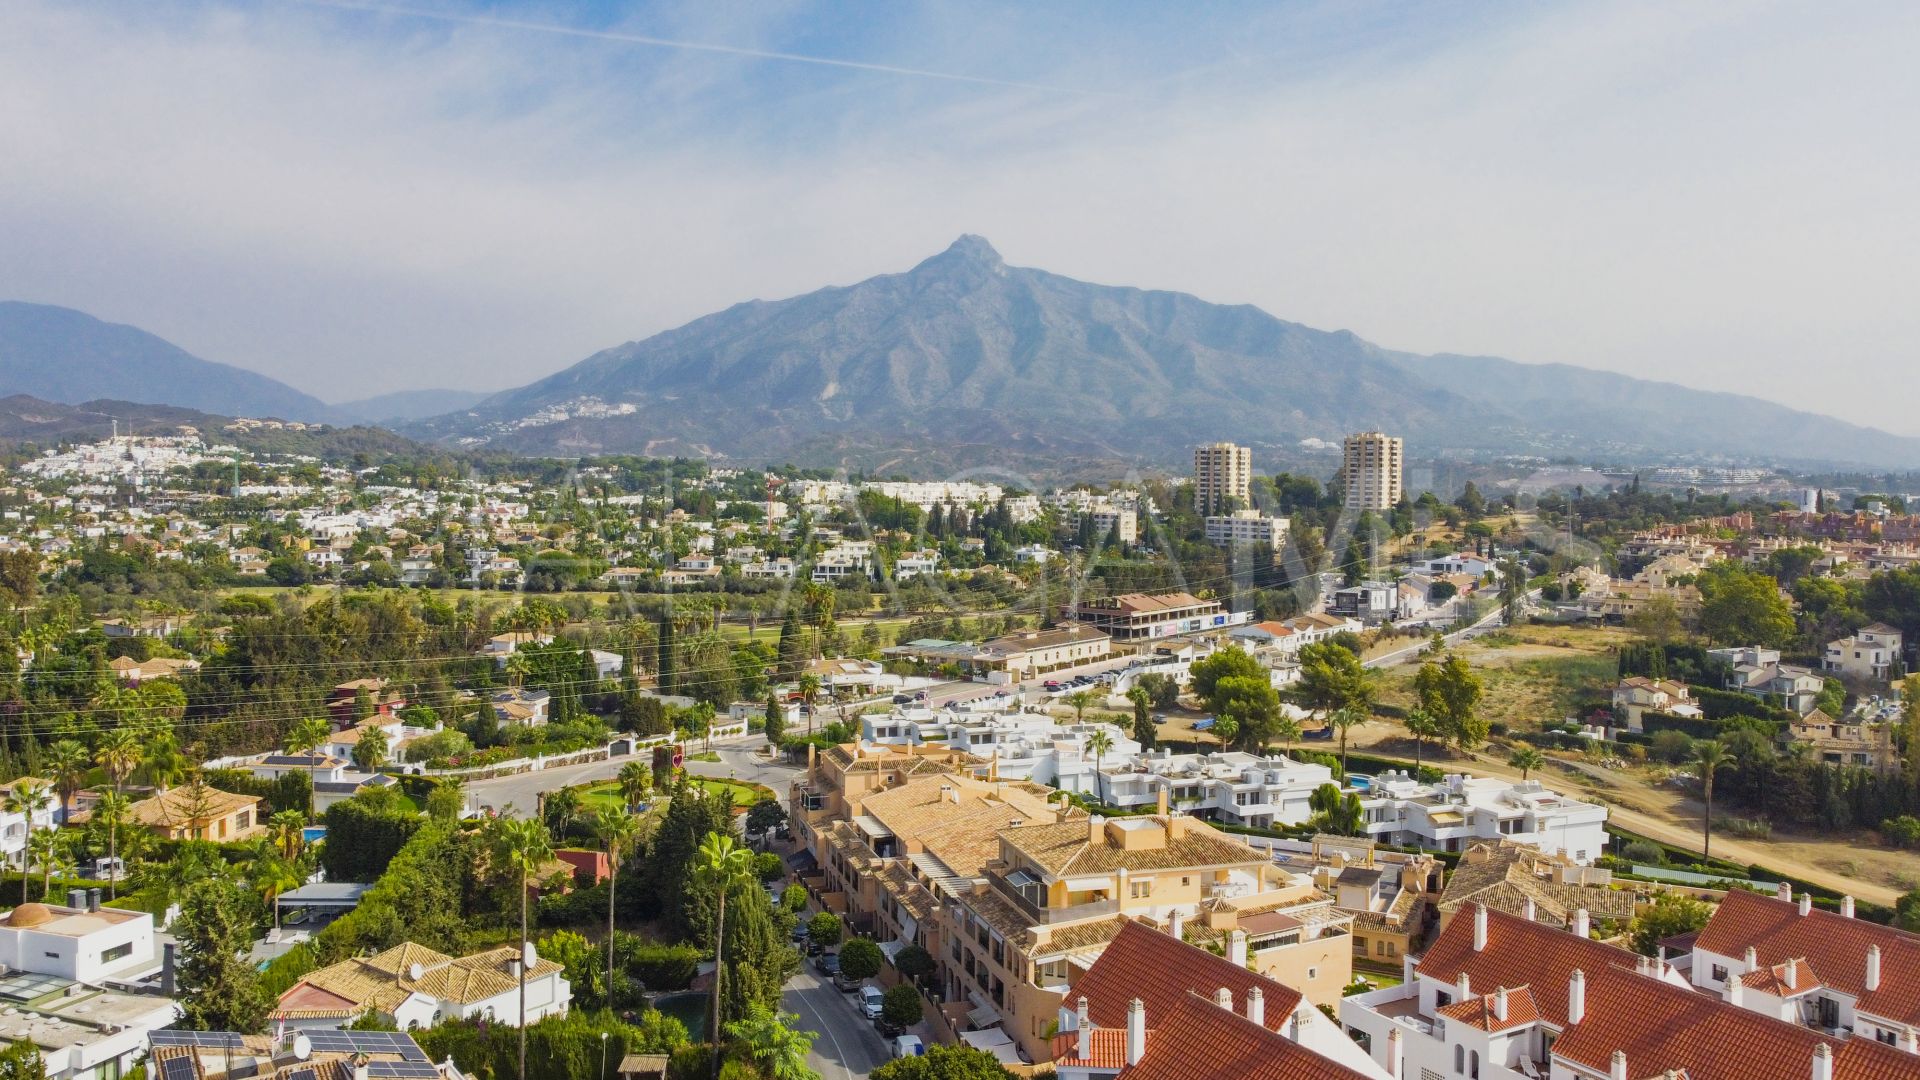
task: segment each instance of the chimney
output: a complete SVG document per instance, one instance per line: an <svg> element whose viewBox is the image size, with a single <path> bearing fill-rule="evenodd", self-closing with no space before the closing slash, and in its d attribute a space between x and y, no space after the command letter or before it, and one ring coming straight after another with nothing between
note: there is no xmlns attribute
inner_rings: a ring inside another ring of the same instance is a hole
<svg viewBox="0 0 1920 1080"><path fill-rule="evenodd" d="M1588 911L1584 908L1577 908L1573 915L1572 932L1582 938L1590 937L1590 920Z"/></svg>
<svg viewBox="0 0 1920 1080"><path fill-rule="evenodd" d="M97 887L88 888L87 911L96 913L101 910L102 904L101 889Z"/></svg>
<svg viewBox="0 0 1920 1080"><path fill-rule="evenodd" d="M1493 1011L1495 1019L1503 1023L1508 1019L1508 990L1502 986L1496 989Z"/></svg>
<svg viewBox="0 0 1920 1080"><path fill-rule="evenodd" d="M1227 955L1228 960L1238 967L1246 967L1248 960L1248 943L1247 936L1244 931L1236 929L1229 936Z"/></svg>
<svg viewBox="0 0 1920 1080"><path fill-rule="evenodd" d="M1784 970L1784 976L1782 980L1789 989L1797 988L1797 971L1798 965L1796 960L1789 958L1782 966Z"/></svg>
<svg viewBox="0 0 1920 1080"><path fill-rule="evenodd" d="M1585 1010L1585 1001L1586 979L1582 970L1576 968L1570 975L1567 1012L1569 1026L1578 1024L1583 1021Z"/></svg>
<svg viewBox="0 0 1920 1080"><path fill-rule="evenodd" d="M1264 1026L1264 992L1259 986L1254 986L1248 992L1246 1000L1246 1015L1248 1019L1256 1024Z"/></svg>
<svg viewBox="0 0 1920 1080"><path fill-rule="evenodd" d="M1524 916L1527 921L1532 922L1537 921L1537 904L1534 898L1529 897L1525 900L1524 911Z"/></svg>
<svg viewBox="0 0 1920 1080"><path fill-rule="evenodd" d="M1158 788L1157 799L1157 808L1156 812L1163 817L1169 813L1169 803L1168 790L1164 785Z"/></svg>
<svg viewBox="0 0 1920 1080"><path fill-rule="evenodd" d="M364 1055L357 1055L354 1061L352 1072L353 1080L370 1080L370 1064Z"/></svg>
<svg viewBox="0 0 1920 1080"><path fill-rule="evenodd" d="M163 963L161 975L161 990L162 996L172 998L175 993L175 987L176 957L177 947L174 942L164 942L163 947Z"/></svg>
<svg viewBox="0 0 1920 1080"><path fill-rule="evenodd" d="M1776 891L1776 898L1781 901L1786 902L1791 902L1793 898L1791 882L1782 881L1777 884Z"/></svg>
<svg viewBox="0 0 1920 1080"><path fill-rule="evenodd" d="M1741 975L1730 973L1726 981L1726 1001L1735 1007L1744 1007L1744 983Z"/></svg>
<svg viewBox="0 0 1920 1080"><path fill-rule="evenodd" d="M1900 1048L1909 1054L1920 1054L1920 1030L1909 1024L1905 1029L1900 1041Z"/></svg>
<svg viewBox="0 0 1920 1080"><path fill-rule="evenodd" d="M1144 1055L1145 1043L1145 1027L1144 1004L1140 999L1136 998L1131 1001L1128 1009L1125 1045L1126 1062L1129 1067L1137 1065Z"/></svg>
<svg viewBox="0 0 1920 1080"><path fill-rule="evenodd" d="M1388 1080L1400 1080L1401 1076L1402 1050L1402 1037L1397 1024L1389 1031L1387 1045L1387 1060L1385 1064Z"/></svg>
<svg viewBox="0 0 1920 1080"><path fill-rule="evenodd" d="M1813 1054L1811 1070L1811 1080L1833 1080L1833 1064L1832 1051L1827 1043L1823 1042L1817 1045Z"/></svg>
<svg viewBox="0 0 1920 1080"><path fill-rule="evenodd" d="M1812 909L1812 899L1810 893L1803 892L1800 895L1798 903L1798 912L1800 916L1805 916L1809 915Z"/></svg>
<svg viewBox="0 0 1920 1080"><path fill-rule="evenodd" d="M1746 949L1743 957L1745 970L1750 971L1757 969L1759 965L1757 954L1757 947L1750 945Z"/></svg>
<svg viewBox="0 0 1920 1080"><path fill-rule="evenodd" d="M1168 933L1177 940L1183 940L1184 922L1184 912L1179 909L1174 909L1169 916L1169 922Z"/></svg>
<svg viewBox="0 0 1920 1080"><path fill-rule="evenodd" d="M1105 818L1100 815L1091 815L1088 819L1088 844L1096 846L1103 844L1105 837Z"/></svg>
<svg viewBox="0 0 1920 1080"><path fill-rule="evenodd" d="M1839 914L1843 917L1851 919L1855 917L1855 901L1853 896L1849 895L1844 895L1839 902Z"/></svg>
<svg viewBox="0 0 1920 1080"><path fill-rule="evenodd" d="M1088 1000L1084 995L1077 1000L1076 1029L1078 1037L1077 1057L1082 1061L1089 1060L1091 1055L1091 1028L1088 1012Z"/></svg>
<svg viewBox="0 0 1920 1080"><path fill-rule="evenodd" d="M82 888L68 888L66 898L66 906L83 912L86 908L86 890Z"/></svg>
<svg viewBox="0 0 1920 1080"><path fill-rule="evenodd" d="M1458 973L1456 984L1457 996L1461 1001L1471 996L1471 982L1469 973L1463 969Z"/></svg>
<svg viewBox="0 0 1920 1080"><path fill-rule="evenodd" d="M1882 956L1880 947L1876 944L1870 944L1866 950L1864 984L1865 989L1870 992L1880 989Z"/></svg>
<svg viewBox="0 0 1920 1080"><path fill-rule="evenodd" d="M1610 1067L1610 1080L1629 1080L1628 1065L1626 1055L1623 1050L1615 1050L1612 1056Z"/></svg>
<svg viewBox="0 0 1920 1080"><path fill-rule="evenodd" d="M1221 1008L1229 1012L1233 1012L1233 996L1231 990L1225 987L1219 987L1214 994L1214 1003Z"/></svg>
<svg viewBox="0 0 1920 1080"><path fill-rule="evenodd" d="M1473 939L1473 947L1476 952L1484 951L1486 947L1488 934L1488 915L1486 906L1482 904L1476 904L1474 910Z"/></svg>
<svg viewBox="0 0 1920 1080"><path fill-rule="evenodd" d="M1303 997L1290 1017L1287 1036L1291 1041L1299 1043L1303 1037L1308 1011L1312 1008Z"/></svg>

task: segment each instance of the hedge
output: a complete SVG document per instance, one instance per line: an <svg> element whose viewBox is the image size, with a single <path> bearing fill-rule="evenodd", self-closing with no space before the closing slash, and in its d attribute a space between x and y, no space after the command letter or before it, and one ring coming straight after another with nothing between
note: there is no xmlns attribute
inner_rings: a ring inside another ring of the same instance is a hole
<svg viewBox="0 0 1920 1080"><path fill-rule="evenodd" d="M1787 722L1797 717L1792 711L1767 704L1764 700L1754 695L1693 685L1690 691L1708 720L1719 720L1738 715L1756 717L1783 722Z"/></svg>
<svg viewBox="0 0 1920 1080"><path fill-rule="evenodd" d="M1750 727L1774 739L1780 735L1780 723L1770 718L1762 718L1747 714L1739 714L1722 719L1696 718L1663 713L1647 712L1642 716L1642 727L1649 736L1660 731L1675 730L1697 739L1717 739L1736 727Z"/></svg>

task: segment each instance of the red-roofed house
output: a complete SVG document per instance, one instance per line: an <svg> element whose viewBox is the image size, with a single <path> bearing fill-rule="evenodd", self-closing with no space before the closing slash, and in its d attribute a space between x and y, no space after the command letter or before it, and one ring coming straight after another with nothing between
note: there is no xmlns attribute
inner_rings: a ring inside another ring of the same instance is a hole
<svg viewBox="0 0 1920 1080"><path fill-rule="evenodd" d="M1738 1004L1823 1030L1896 1044L1920 1024L1920 936L1851 917L1851 899L1843 900L1841 914L1818 910L1805 895L1795 902L1785 886L1775 898L1737 889L1730 892L1694 942L1690 975L1694 987L1739 1000ZM1790 964L1793 982L1783 981Z"/></svg>
<svg viewBox="0 0 1920 1080"><path fill-rule="evenodd" d="M1575 973L1634 966L1644 958L1586 937L1586 912L1573 913L1574 932L1475 903L1448 922L1435 942L1417 962L1406 960L1404 984L1342 999L1339 1014L1351 1037L1398 1077L1478 1077L1484 1080L1519 1080L1546 1073L1550 1046L1577 1010ZM1684 978L1669 972L1667 979L1684 989Z"/></svg>
<svg viewBox="0 0 1920 1080"><path fill-rule="evenodd" d="M1148 1018L1173 1017L1197 994L1209 1008L1190 1022L1204 1028L1208 1019L1224 1027L1232 1012L1211 1004L1217 1000L1231 1001L1296 1050L1302 1048L1329 1070L1324 1073L1288 1073L1283 1075L1384 1075L1358 1046L1293 988L1137 921L1126 924L1069 990L1058 1017L1061 1033L1054 1041L1055 1069L1060 1080L1100 1080L1118 1074L1126 1063L1125 1030L1133 1003L1140 1003ZM1150 1050L1160 1028L1148 1040Z"/></svg>
<svg viewBox="0 0 1920 1080"><path fill-rule="evenodd" d="M1056 1062L1056 1075L1065 1080L1090 1076L1117 1077L1124 1080L1380 1080L1386 1075L1366 1061L1363 1071L1339 1065L1262 1023L1236 1012L1224 994L1217 1002L1194 994L1183 994L1172 1008L1152 1017L1139 998L1130 1002L1128 1021L1118 1040L1104 1039L1092 1055L1101 1059L1102 1067L1090 1070ZM1116 1045L1119 1056L1106 1049Z"/></svg>

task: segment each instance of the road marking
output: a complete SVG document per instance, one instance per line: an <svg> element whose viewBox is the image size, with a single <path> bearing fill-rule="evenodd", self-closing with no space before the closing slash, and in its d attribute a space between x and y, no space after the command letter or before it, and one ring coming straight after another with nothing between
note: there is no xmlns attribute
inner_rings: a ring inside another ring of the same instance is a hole
<svg viewBox="0 0 1920 1080"><path fill-rule="evenodd" d="M847 1056L831 1025L827 1023L824 1016L808 999L803 992L805 988L799 988L794 991L797 1002L801 1009L813 1015L815 1021L833 1045L838 1059L834 1062L849 1079L854 1075L848 1065Z"/></svg>

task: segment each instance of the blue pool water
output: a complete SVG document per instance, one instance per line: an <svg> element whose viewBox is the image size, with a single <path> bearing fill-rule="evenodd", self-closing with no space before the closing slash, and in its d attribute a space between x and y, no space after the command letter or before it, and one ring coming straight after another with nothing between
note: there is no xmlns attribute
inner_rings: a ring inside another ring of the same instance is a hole
<svg viewBox="0 0 1920 1080"><path fill-rule="evenodd" d="M308 826L303 828L303 837L305 842L310 843L324 839L327 830L325 826Z"/></svg>

